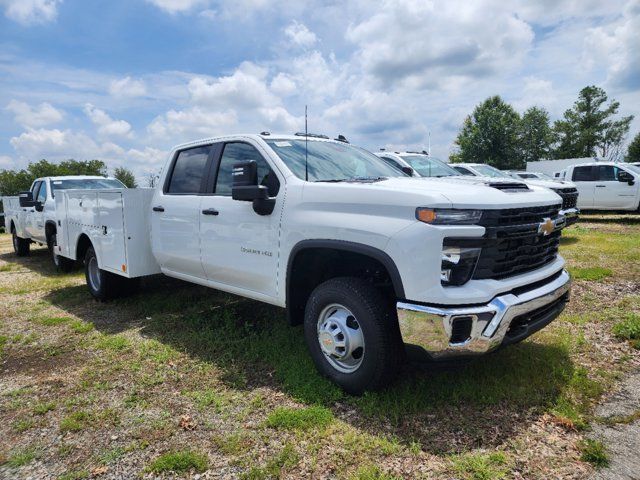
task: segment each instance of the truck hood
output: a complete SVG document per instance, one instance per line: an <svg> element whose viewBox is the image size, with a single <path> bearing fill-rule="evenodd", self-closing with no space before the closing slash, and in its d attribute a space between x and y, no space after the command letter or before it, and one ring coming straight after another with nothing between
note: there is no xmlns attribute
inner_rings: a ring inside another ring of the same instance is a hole
<svg viewBox="0 0 640 480"><path fill-rule="evenodd" d="M517 180L501 179L490 179L479 177L443 177L439 178L419 177L396 177L370 183L358 182L325 183L321 182L306 184L304 188L304 196L306 201L322 201L323 203L342 202L350 203L380 205L416 208L420 206L440 208L457 208L494 209L552 205L561 203L561 198L555 193L545 188L530 185L528 190L518 191L508 191L489 186L489 184L523 184Z"/></svg>
<svg viewBox="0 0 640 480"><path fill-rule="evenodd" d="M538 179L527 179L523 180L526 184L531 185L553 189L575 188L577 186L573 182L567 181L557 181Z"/></svg>

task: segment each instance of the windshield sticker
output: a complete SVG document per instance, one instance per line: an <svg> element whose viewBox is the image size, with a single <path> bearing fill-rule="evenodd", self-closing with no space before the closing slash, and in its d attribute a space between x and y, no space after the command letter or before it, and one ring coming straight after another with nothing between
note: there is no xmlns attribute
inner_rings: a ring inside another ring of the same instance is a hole
<svg viewBox="0 0 640 480"><path fill-rule="evenodd" d="M275 141L274 144L278 147L290 147L291 145L291 143L287 141Z"/></svg>
<svg viewBox="0 0 640 480"><path fill-rule="evenodd" d="M59 185L62 184L62 181L53 181L54 186L55 185Z"/></svg>

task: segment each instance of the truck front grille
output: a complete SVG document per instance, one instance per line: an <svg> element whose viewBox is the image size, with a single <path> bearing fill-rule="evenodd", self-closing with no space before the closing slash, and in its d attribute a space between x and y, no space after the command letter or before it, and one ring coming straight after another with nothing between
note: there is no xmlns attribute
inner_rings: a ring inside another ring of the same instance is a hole
<svg viewBox="0 0 640 480"><path fill-rule="evenodd" d="M560 204L551 206L514 209L486 210L479 224L486 227L486 234L480 239L447 238L444 242L444 246L475 247L480 247L481 250L472 279L500 279L528 272L539 268L554 261L558 253L561 228L546 236L538 232L539 225L546 219L558 219Z"/></svg>
<svg viewBox="0 0 640 480"><path fill-rule="evenodd" d="M576 188L570 187L572 188L554 189L554 190L562 199L563 203L562 204L562 209L565 210L577 207L578 192Z"/></svg>

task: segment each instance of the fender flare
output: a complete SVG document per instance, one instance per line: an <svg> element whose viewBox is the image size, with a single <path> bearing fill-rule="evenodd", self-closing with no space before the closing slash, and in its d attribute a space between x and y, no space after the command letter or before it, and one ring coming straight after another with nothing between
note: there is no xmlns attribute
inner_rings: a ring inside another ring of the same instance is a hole
<svg viewBox="0 0 640 480"><path fill-rule="evenodd" d="M386 269L390 277L395 294L398 299L405 299L405 293L401 277L398 269L392 258L385 252L375 247L369 245L353 242L341 240L318 239L316 240L303 240L294 245L290 252L287 262L286 291L286 304L289 305L289 300L290 282L294 259L296 258L297 254L304 250L314 248L327 248L361 254L368 256L380 262Z"/></svg>

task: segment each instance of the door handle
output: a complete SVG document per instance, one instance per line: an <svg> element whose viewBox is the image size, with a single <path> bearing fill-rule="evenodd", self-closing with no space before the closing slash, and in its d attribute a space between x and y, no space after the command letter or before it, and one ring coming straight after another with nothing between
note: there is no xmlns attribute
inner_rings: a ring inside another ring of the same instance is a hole
<svg viewBox="0 0 640 480"><path fill-rule="evenodd" d="M604 188L607 186L605 185L596 185L596 187L600 188Z"/></svg>
<svg viewBox="0 0 640 480"><path fill-rule="evenodd" d="M219 215L219 211L213 208L209 208L209 209L202 210L202 214L207 215L215 215L215 216Z"/></svg>
<svg viewBox="0 0 640 480"><path fill-rule="evenodd" d="M165 211L164 207L160 206L155 206L151 209L155 212L163 212Z"/></svg>

